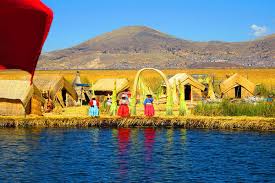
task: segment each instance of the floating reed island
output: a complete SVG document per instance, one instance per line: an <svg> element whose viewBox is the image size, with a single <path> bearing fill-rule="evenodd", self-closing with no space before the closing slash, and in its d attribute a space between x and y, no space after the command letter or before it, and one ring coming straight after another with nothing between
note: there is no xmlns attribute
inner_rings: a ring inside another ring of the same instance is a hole
<svg viewBox="0 0 275 183"><path fill-rule="evenodd" d="M111 128L123 127L177 127L189 129L212 129L235 130L242 130L265 131L275 131L275 118L255 117L218 117L196 116L172 117L155 117L151 118L137 117L122 118L114 117L101 117L97 118L85 117L61 117L63 116L55 117L51 116L47 117L27 116L29 117L0 117L0 127L13 128L25 128L29 127L36 128L65 128L72 127L70 128L101 127L113 127Z"/></svg>
<svg viewBox="0 0 275 183"><path fill-rule="evenodd" d="M34 78L32 84L19 73L9 72L0 74L0 127L37 127L41 128L54 127L146 127L169 127L213 129L274 131L275 122L274 81L274 72L268 76L268 80L273 80L268 84L263 86L261 82L266 82L266 69L263 76L252 82L261 72L255 70L249 77L244 75L242 70L237 71L243 74L236 73L232 75L230 71L222 71L223 74L218 74L216 70L206 73L188 70L189 74L179 70L163 72L153 68L145 68L138 71L81 71L82 79L79 71L48 71L37 73ZM155 101L148 104L154 104L154 117L146 117L144 102L146 102L147 96L151 96ZM121 115L118 110L121 104L127 105L130 109L127 115ZM100 117L89 117L91 107L98 106ZM122 96L127 96L127 102L121 103ZM122 118L130 115L133 117Z"/></svg>

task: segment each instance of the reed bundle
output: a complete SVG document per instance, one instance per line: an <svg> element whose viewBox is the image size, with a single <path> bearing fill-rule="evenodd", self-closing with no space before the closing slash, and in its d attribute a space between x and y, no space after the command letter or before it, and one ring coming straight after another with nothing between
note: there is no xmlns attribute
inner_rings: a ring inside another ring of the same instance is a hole
<svg viewBox="0 0 275 183"><path fill-rule="evenodd" d="M84 117L38 117L28 116L27 118L21 117L0 117L0 127L34 127L43 128L54 127L52 128L61 127L61 128L68 127L78 127L78 128L95 126L96 127L160 127L177 127L191 129L191 128L208 129L242 130L269 131L275 131L275 118L253 117L216 117L196 116L174 117L156 117L152 118L136 117L125 118L111 117L102 117L98 118Z"/></svg>

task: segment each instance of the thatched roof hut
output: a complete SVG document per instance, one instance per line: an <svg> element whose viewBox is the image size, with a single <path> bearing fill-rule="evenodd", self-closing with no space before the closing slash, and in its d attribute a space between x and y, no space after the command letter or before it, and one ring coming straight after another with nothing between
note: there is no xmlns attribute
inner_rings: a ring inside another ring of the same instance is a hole
<svg viewBox="0 0 275 183"><path fill-rule="evenodd" d="M116 83L116 89L118 94L130 88L130 87L128 79L124 78L119 79L117 78L109 78L107 79L101 79L97 80L93 87L92 86L93 91L94 89L95 95L103 95L107 96L108 94L111 95L114 88L115 81Z"/></svg>
<svg viewBox="0 0 275 183"><path fill-rule="evenodd" d="M185 73L178 73L169 79L169 82L172 88L175 86L175 83L173 82L176 82L176 85L178 87L180 81L181 84L184 88L185 100L197 101L201 100L202 96L202 92L204 91L205 87L205 86L195 79L192 76ZM176 102L178 101L177 97L174 97L174 102Z"/></svg>
<svg viewBox="0 0 275 183"><path fill-rule="evenodd" d="M77 94L71 83L70 83L62 76L39 75L38 76L37 74L34 78L34 83L41 92L43 95L43 97L47 99L49 96L52 101L58 102L62 107L68 106L70 101L77 101Z"/></svg>
<svg viewBox="0 0 275 183"><path fill-rule="evenodd" d="M251 96L253 96L255 91L256 85L247 79L237 73L227 79L223 81L220 85L220 89L222 97L225 98L243 98Z"/></svg>
<svg viewBox="0 0 275 183"><path fill-rule="evenodd" d="M42 115L41 109L42 105L45 101L43 98L41 93L35 85L30 85L30 81L14 80L0 80L0 115L7 115L14 116L31 114Z"/></svg>

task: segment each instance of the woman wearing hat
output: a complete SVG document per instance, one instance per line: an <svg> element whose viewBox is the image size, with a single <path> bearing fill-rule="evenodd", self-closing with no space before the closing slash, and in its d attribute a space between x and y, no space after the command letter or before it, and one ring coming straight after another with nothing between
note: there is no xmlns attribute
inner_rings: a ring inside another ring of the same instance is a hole
<svg viewBox="0 0 275 183"><path fill-rule="evenodd" d="M90 106L89 111L89 116L91 116L95 117L99 116L99 102L100 101L96 100L96 96L92 96L92 99L89 103Z"/></svg>
<svg viewBox="0 0 275 183"><path fill-rule="evenodd" d="M153 104L153 99L151 94L148 94L146 99L144 101L144 114L149 117L150 117L154 116L155 112Z"/></svg>
<svg viewBox="0 0 275 183"><path fill-rule="evenodd" d="M129 103L127 95L123 94L121 97L120 101L119 102L118 115L122 117L126 117L130 116L129 107L128 108Z"/></svg>

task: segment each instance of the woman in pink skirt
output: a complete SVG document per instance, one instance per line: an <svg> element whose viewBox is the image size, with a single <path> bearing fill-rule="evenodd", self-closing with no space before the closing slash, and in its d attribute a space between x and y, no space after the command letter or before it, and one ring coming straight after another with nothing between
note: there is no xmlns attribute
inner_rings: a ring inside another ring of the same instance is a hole
<svg viewBox="0 0 275 183"><path fill-rule="evenodd" d="M146 99L144 101L144 114L149 117L150 117L154 116L155 112L153 104L153 99L151 94L148 94Z"/></svg>

